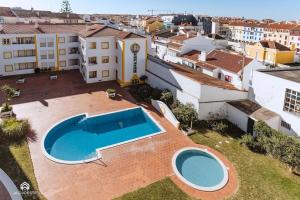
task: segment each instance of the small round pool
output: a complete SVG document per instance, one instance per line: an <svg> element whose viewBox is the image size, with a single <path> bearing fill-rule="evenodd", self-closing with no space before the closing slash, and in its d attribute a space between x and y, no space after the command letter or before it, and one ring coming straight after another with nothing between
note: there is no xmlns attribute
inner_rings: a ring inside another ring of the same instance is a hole
<svg viewBox="0 0 300 200"><path fill-rule="evenodd" d="M191 147L189 148L184 148L176 152L173 157L172 162L172 166L175 173L183 182L192 187L199 190L206 191L214 191L218 190L222 188L227 184L228 180L228 173L227 169L221 160L209 151L205 149Z"/></svg>

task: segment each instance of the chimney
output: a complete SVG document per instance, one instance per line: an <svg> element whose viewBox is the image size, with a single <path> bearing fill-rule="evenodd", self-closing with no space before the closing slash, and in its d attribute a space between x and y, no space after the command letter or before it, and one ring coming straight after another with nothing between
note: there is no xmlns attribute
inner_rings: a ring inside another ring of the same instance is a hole
<svg viewBox="0 0 300 200"><path fill-rule="evenodd" d="M37 29L39 28L39 25L37 21L35 21L35 23L34 28Z"/></svg>
<svg viewBox="0 0 300 200"><path fill-rule="evenodd" d="M188 38L190 37L190 33L188 31L186 34L187 39Z"/></svg>
<svg viewBox="0 0 300 200"><path fill-rule="evenodd" d="M203 51L199 54L198 59L200 61L206 62L207 57L207 53L204 51Z"/></svg>

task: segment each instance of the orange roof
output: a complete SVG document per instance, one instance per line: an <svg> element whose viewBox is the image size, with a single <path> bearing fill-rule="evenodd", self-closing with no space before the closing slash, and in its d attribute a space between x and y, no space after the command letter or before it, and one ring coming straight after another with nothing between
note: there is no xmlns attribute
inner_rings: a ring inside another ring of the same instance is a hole
<svg viewBox="0 0 300 200"><path fill-rule="evenodd" d="M98 24L91 25L81 24L39 24L37 29L36 27L35 29L35 24L3 24L3 28L1 32L3 34L20 34L43 33L71 33L78 34L84 37L90 37L95 36L93 37L110 36L115 36L122 39L133 38L143 38L143 36L138 35L134 33L127 32L116 29Z"/></svg>
<svg viewBox="0 0 300 200"><path fill-rule="evenodd" d="M210 69L217 68L221 68L232 72L237 73L241 71L243 67L249 64L249 63L253 61L253 59L240 55L227 52L219 50L214 50L208 54L205 62L200 60L197 64L197 66L207 68L212 68ZM244 66L243 65L243 59L244 61Z"/></svg>
<svg viewBox="0 0 300 200"><path fill-rule="evenodd" d="M264 41L260 41L260 45L261 43L262 47L267 48L276 49L282 51L291 51L291 49L286 46L283 45L275 41L270 41L262 40Z"/></svg>
<svg viewBox="0 0 300 200"><path fill-rule="evenodd" d="M210 76L195 70L191 69L179 64L171 63L170 62L168 63L171 67L172 65L172 70L192 79L196 81L205 85L207 85L220 88L231 90L239 90L230 83Z"/></svg>
<svg viewBox="0 0 300 200"><path fill-rule="evenodd" d="M173 36L169 38L171 41L182 42L188 39L190 39L196 37L196 35L194 34L188 34L190 35L185 34L183 35L179 35Z"/></svg>

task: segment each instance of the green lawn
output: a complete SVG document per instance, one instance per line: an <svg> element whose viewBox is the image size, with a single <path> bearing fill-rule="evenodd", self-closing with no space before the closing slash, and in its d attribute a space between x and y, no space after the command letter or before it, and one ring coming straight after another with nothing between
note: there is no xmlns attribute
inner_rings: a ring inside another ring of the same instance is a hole
<svg viewBox="0 0 300 200"><path fill-rule="evenodd" d="M191 198L183 192L168 178L162 180L152 184L144 188L142 188L138 190L131 193L126 194L123 196L116 199L117 200L194 200Z"/></svg>
<svg viewBox="0 0 300 200"><path fill-rule="evenodd" d="M200 130L190 138L196 143L206 145L218 150L228 158L235 166L237 170L240 183L239 189L236 195L231 198L233 200L250 199L248 200L258 199L260 200L281 199L285 200L300 199L300 178L291 174L286 166L277 160L270 157L254 153L249 150L244 146L240 145L239 138L234 136L234 135L238 135L238 131L234 132L232 136L224 136L209 130ZM230 141L229 145L224 141ZM220 145L219 149L214 145ZM218 143L222 141L222 145ZM235 139L231 138L235 137Z"/></svg>
<svg viewBox="0 0 300 200"><path fill-rule="evenodd" d="M23 199L27 200L45 199L39 192L33 169L32 163L29 150L28 145L26 141L22 141L17 144L13 144L6 141L0 136L0 168L5 171L8 175L19 189L19 185L25 181L29 183L31 187L29 191L36 191L37 194L23 195Z"/></svg>

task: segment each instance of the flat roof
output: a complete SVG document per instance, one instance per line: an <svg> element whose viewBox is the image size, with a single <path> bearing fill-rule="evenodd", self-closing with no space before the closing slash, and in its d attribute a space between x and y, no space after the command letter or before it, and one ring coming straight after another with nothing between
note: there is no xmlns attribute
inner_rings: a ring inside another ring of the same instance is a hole
<svg viewBox="0 0 300 200"><path fill-rule="evenodd" d="M277 114L263 107L262 107L258 104L247 99L246 100L232 101L226 103L234 107L244 113L257 120L260 120L265 121L269 119L271 119L278 116Z"/></svg>
<svg viewBox="0 0 300 200"><path fill-rule="evenodd" d="M263 73L264 73L277 77L291 81L298 83L300 83L300 67L291 67L289 68L274 69L262 70L258 70Z"/></svg>

